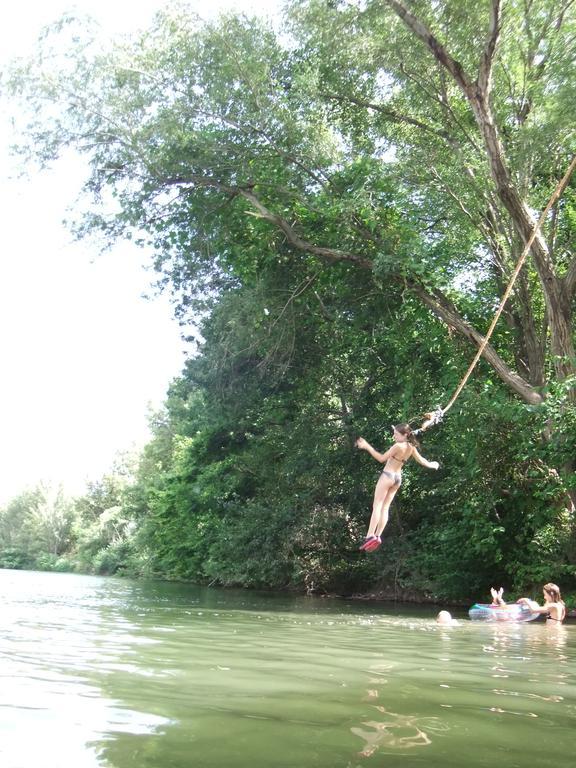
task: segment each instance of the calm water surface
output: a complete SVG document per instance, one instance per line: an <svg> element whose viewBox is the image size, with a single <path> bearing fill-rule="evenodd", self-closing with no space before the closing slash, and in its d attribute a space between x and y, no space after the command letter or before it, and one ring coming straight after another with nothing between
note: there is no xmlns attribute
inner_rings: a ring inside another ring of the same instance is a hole
<svg viewBox="0 0 576 768"><path fill-rule="evenodd" d="M551 627L538 623L495 627L463 620L460 626L442 629L435 624L433 608L417 612L408 607L203 589L179 585L77 576L0 570L0 767L5 768L272 768L356 768L360 766L392 766L533 768L574 765L576 710L576 626Z"/></svg>

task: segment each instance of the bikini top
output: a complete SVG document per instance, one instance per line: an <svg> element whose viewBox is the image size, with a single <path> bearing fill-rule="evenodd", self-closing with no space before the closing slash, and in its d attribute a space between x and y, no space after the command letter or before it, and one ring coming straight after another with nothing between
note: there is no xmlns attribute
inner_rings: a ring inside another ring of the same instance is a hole
<svg viewBox="0 0 576 768"><path fill-rule="evenodd" d="M402 464L409 460L410 459L412 454L406 458L400 458L396 456L392 455L390 455L389 459L392 459Z"/></svg>
<svg viewBox="0 0 576 768"><path fill-rule="evenodd" d="M566 610L564 606L563 606L562 610L562 614L561 618L557 619L557 618L551 616L549 612L546 614L544 614L546 619L549 619L555 621L562 622L564 619L566 615Z"/></svg>

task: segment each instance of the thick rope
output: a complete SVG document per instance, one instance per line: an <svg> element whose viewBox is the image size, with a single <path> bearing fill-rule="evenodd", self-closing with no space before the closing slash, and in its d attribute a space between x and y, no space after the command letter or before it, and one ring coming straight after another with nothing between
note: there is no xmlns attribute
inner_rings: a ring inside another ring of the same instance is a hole
<svg viewBox="0 0 576 768"><path fill-rule="evenodd" d="M529 252L535 238L542 226L551 208L564 191L576 166L576 155L569 166L563 178L561 179L534 227L530 236L525 245L510 279L499 306L496 311L488 330L475 356L451 398L446 406L426 414L426 420L420 429L414 432L421 432L429 427L441 422L443 417L454 404L464 388L482 355L490 339L512 291L514 285Z"/></svg>

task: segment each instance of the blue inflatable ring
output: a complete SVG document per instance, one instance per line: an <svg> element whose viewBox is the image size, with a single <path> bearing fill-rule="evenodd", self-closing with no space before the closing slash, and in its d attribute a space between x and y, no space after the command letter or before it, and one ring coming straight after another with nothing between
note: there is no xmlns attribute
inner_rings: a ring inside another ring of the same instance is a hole
<svg viewBox="0 0 576 768"><path fill-rule="evenodd" d="M533 620L538 618L539 614L530 610L529 606L522 604L513 603L503 606L487 604L481 604L475 603L469 610L469 616L471 620L490 622L524 622Z"/></svg>

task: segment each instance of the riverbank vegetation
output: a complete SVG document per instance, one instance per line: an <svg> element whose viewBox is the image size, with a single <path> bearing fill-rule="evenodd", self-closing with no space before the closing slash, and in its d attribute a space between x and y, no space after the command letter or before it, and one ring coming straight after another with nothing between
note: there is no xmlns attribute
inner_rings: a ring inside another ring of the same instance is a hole
<svg viewBox="0 0 576 768"><path fill-rule="evenodd" d="M576 16L571 2L429 2L293 0L280 34L259 19L230 16L211 24L199 22L181 4L161 13L143 39L102 50L91 45L87 28L69 20L57 32L71 36L67 54L48 57L50 34L37 62L28 62L12 74L11 88L24 96L31 110L20 151L45 164L70 147L85 155L90 165L83 211L74 225L79 236L131 237L153 252L160 287L171 292L185 334L200 330L198 351L170 387L164 409L151 420L152 438L131 470L110 474L73 502L38 490L22 495L0 511L0 566L48 567L186 579L201 583L345 593L376 591L391 596L459 600L484 595L492 583L518 593L550 580L576 590L575 472L576 376L572 313L576 288L576 186L570 182L533 244L499 324L471 380L442 424L424 433L423 454L442 462L438 474L409 465L380 551L370 556L356 550L368 519L378 465L353 447L360 433L380 448L389 443L392 425L446 404L478 346L538 216L574 156L576 113L572 72L576 42Z"/></svg>

